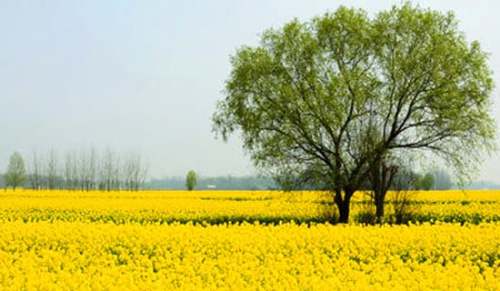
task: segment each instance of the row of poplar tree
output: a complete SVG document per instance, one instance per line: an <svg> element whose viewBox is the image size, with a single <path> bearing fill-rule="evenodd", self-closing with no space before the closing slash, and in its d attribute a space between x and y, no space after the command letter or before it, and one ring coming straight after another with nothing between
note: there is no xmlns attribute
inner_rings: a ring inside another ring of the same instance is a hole
<svg viewBox="0 0 500 291"><path fill-rule="evenodd" d="M124 190L137 191L143 187L147 174L148 167L138 153L119 154L109 149L100 152L93 148L87 150L75 151L69 151L62 155L58 155L56 151L50 150L43 154L35 152L26 160L20 153L16 152L11 155L4 178L7 188L28 187L35 190L48 189L62 189L87 191L94 190L110 191L115 190Z"/></svg>

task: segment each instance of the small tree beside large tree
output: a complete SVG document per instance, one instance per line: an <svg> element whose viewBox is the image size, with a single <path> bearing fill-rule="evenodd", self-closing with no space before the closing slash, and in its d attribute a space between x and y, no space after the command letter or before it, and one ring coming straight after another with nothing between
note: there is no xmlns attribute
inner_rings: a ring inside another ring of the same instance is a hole
<svg viewBox="0 0 500 291"><path fill-rule="evenodd" d="M493 83L486 56L477 42L467 42L452 13L445 14L405 4L382 12L370 18L365 11L343 7L305 23L294 20L277 29L270 29L263 33L260 44L254 47L246 46L239 49L231 59L232 70L225 88L225 99L220 101L213 118L215 131L225 139L235 131L241 131L244 146L257 166L287 177L295 177L292 181L313 182L331 193L338 209L340 222L348 222L351 197L361 187L369 175L384 167L384 158L389 155L400 155L410 151L419 151L442 158L463 178L480 160L480 153L493 150L495 133L494 122L489 111Z"/></svg>

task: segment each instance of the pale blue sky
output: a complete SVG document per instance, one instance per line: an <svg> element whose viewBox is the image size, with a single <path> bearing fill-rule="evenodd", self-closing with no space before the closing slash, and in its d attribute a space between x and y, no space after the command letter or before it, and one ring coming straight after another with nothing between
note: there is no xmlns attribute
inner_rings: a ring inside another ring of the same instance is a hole
<svg viewBox="0 0 500 291"><path fill-rule="evenodd" d="M259 36L266 28L279 26L295 17L304 20L334 10L341 4L363 8L372 13L402 1L229 1L40 1L0 0L0 168L4 169L9 156L15 149L28 156L33 150L44 151L51 146L60 152L92 146L99 148L111 147L119 151L140 151L149 161L152 175L158 177L184 174L188 169L196 169L203 175L241 175L253 173L252 165L241 149L241 144L236 136L227 144L215 139L211 131L210 118L229 72L229 56L242 44L257 44ZM495 73L496 84L500 87L500 16L500 2L496 1L413 1L424 6L444 11L453 10L461 21L460 26L469 40L477 39L491 55L490 64ZM500 155L495 155L484 164L480 178L500 182ZM500 100L496 90L494 97L494 114L500 121Z"/></svg>

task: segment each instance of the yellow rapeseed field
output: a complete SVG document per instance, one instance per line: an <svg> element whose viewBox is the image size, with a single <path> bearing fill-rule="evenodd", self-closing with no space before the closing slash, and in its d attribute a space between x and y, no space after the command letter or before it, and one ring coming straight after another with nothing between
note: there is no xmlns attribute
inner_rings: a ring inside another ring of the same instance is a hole
<svg viewBox="0 0 500 291"><path fill-rule="evenodd" d="M62 220L67 221L128 223L168 223L177 221L184 222L205 222L209 223L253 221L277 223L293 220L297 222L321 222L330 221L336 210L329 194L320 192L300 192L284 193L277 191L154 191L128 192L89 192L67 191L38 191L24 190L14 191L0 191L0 221L13 221L22 220L26 222ZM412 196L416 205L415 222L435 221L460 222L500 221L500 192L492 191L437 191L419 192ZM352 208L352 221L361 212L367 210L363 200L367 197L361 193L356 193ZM387 211L390 215L391 210L389 205Z"/></svg>
<svg viewBox="0 0 500 291"><path fill-rule="evenodd" d="M0 192L0 290L166 290L170 289L197 290L225 289L230 290L417 290L430 289L453 290L499 290L500 266L500 193L492 191L439 191L415 193L413 197L421 222L399 225L367 226L356 223L355 216L366 209L362 193L358 193L353 208L353 222L348 225L335 225L328 222L332 212L331 197L324 193L314 192L283 193L275 191L193 191L87 192L21 190Z"/></svg>

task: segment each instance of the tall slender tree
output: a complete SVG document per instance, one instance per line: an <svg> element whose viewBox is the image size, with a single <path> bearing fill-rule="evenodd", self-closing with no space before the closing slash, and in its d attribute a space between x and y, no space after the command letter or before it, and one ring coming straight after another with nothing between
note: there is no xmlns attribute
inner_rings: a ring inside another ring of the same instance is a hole
<svg viewBox="0 0 500 291"><path fill-rule="evenodd" d="M197 175L195 171L193 170L189 170L186 176L186 188L190 191L194 190L197 184Z"/></svg>

